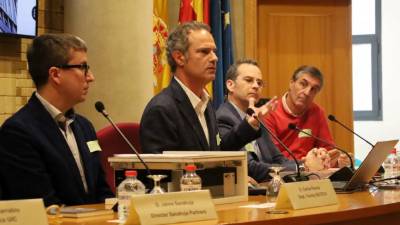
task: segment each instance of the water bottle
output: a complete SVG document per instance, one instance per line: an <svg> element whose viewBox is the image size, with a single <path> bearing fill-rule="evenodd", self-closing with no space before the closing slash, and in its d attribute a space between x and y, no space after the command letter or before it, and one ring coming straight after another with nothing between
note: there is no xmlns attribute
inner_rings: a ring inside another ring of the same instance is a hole
<svg viewBox="0 0 400 225"><path fill-rule="evenodd" d="M400 176L400 158L398 154L399 154L396 150L396 148L395 148L392 150L396 153L393 154L395 154L396 162L394 167L394 171L393 173L394 177L396 177ZM400 180L397 179L393 180L393 183L399 183L399 181Z"/></svg>
<svg viewBox="0 0 400 225"><path fill-rule="evenodd" d="M185 173L181 178L180 184L181 188L181 191L190 191L201 190L202 184L202 182L200 176L197 175L196 170L197 169L195 165L187 165L185 168Z"/></svg>
<svg viewBox="0 0 400 225"><path fill-rule="evenodd" d="M395 177L400 175L400 163L398 158L396 154L396 149L392 149L390 153L383 163L383 166L385 171L384 175L384 179L391 178ZM391 181L386 181L389 183L395 183L395 180L389 180Z"/></svg>
<svg viewBox="0 0 400 225"><path fill-rule="evenodd" d="M135 177L137 177L137 171L133 170L127 170L126 169L125 174L126 179L122 181L119 185L117 189L118 205L118 218L121 223L125 222L128 216L131 200L131 196L137 194L145 194L145 187L143 183Z"/></svg>

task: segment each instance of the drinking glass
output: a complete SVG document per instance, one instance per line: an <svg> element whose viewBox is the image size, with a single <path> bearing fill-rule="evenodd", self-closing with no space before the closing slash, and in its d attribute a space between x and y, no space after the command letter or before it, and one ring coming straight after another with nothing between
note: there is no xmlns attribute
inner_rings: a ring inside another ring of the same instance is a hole
<svg viewBox="0 0 400 225"><path fill-rule="evenodd" d="M272 165L270 168L271 172L270 174L272 178L268 184L267 185L267 189L266 194L267 198L267 202L275 202L279 192L281 185L284 183L279 174L279 172L286 168L280 165Z"/></svg>
<svg viewBox="0 0 400 225"><path fill-rule="evenodd" d="M153 180L154 182L154 186L150 193L151 194L161 194L165 193L165 189L164 191L162 187L161 189L160 182L162 179L168 177L165 175L148 175L147 177Z"/></svg>

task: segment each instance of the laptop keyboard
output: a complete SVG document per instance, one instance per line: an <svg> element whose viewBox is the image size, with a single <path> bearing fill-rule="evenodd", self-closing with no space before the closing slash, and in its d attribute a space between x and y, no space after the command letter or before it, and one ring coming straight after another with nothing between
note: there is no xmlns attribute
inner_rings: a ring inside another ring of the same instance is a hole
<svg viewBox="0 0 400 225"><path fill-rule="evenodd" d="M347 183L346 181L332 181L332 186L333 184L334 189L339 189L339 190L344 188Z"/></svg>

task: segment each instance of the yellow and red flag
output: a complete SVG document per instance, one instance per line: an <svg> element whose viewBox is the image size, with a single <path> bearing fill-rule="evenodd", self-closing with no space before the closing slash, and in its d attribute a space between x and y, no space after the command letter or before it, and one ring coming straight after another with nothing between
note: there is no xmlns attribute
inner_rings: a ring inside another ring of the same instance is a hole
<svg viewBox="0 0 400 225"><path fill-rule="evenodd" d="M209 0L181 0L180 6L179 17L179 22L182 23L186 22L195 21L201 22L209 25L210 19L209 20L210 14L209 16L210 7ZM206 88L211 97L213 94L212 87L212 83L209 83Z"/></svg>
<svg viewBox="0 0 400 225"><path fill-rule="evenodd" d="M154 95L160 92L161 90L169 85L171 77L170 70L167 59L167 53L166 49L168 34L168 29L166 23L168 21L167 0L154 0L153 11L153 72L154 76L153 89Z"/></svg>

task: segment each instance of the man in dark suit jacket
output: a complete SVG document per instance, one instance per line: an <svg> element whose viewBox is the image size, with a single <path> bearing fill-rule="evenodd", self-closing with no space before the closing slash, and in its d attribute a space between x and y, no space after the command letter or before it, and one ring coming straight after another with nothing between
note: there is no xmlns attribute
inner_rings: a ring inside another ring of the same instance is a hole
<svg viewBox="0 0 400 225"><path fill-rule="evenodd" d="M245 59L237 62L228 69L226 85L228 90L228 101L221 105L217 111L217 120L219 129L222 137L240 124L246 116L246 110L250 104L253 104L259 100L263 84L261 72L256 61ZM243 149L248 152L248 170L249 176L260 182L270 178L268 173L269 169L272 164L279 164L290 170L295 170L295 164L292 160L288 160L276 147L271 140L270 135L263 129L261 137L247 144ZM273 109L276 102L276 98L273 98L271 101L263 106L261 106L269 110Z"/></svg>
<svg viewBox="0 0 400 225"><path fill-rule="evenodd" d="M85 42L76 36L61 34L47 34L35 38L28 50L29 71L36 86L37 90L23 107L3 124L0 130L0 141L4 147L0 152L0 178L3 191L3 199L43 198L45 205L58 204L74 205L103 202L105 198L113 196L105 178L100 162L100 154L101 150L97 142L96 134L92 125L86 118L74 113L73 106L85 100L90 82L94 81L94 77L87 64L87 50Z"/></svg>
<svg viewBox="0 0 400 225"><path fill-rule="evenodd" d="M144 153L161 153L165 150L237 150L244 146L244 144L258 137L260 134L258 121L252 118L243 121L236 129L222 137L219 134L216 122L215 113L209 100L209 96L205 90L205 86L215 78L217 57L215 53L216 47L212 36L207 25L197 22L192 22L180 25L169 35L167 50L168 62L174 75L169 86L150 101L146 107L141 119L140 136L142 148Z"/></svg>

